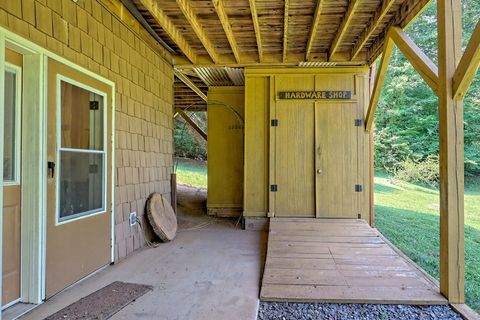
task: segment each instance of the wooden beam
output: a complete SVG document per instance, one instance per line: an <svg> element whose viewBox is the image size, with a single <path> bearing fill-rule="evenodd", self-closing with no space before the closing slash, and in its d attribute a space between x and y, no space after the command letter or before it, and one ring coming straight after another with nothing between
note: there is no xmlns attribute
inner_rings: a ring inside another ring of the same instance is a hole
<svg viewBox="0 0 480 320"><path fill-rule="evenodd" d="M207 139L207 134L190 118L184 111L177 109L178 114L196 131L201 137L205 139L205 141L209 141Z"/></svg>
<svg viewBox="0 0 480 320"><path fill-rule="evenodd" d="M382 1L380 5L366 28L359 37L351 53L351 60L354 60L365 46L370 39L393 5L397 0L388 0L386 1Z"/></svg>
<svg viewBox="0 0 480 320"><path fill-rule="evenodd" d="M480 22L479 20L472 35L465 51L461 59L457 69L453 78L453 90L454 98L458 100L463 99L470 86L474 79L478 69L480 65Z"/></svg>
<svg viewBox="0 0 480 320"><path fill-rule="evenodd" d="M374 130L371 130L369 136L369 162L370 160L369 167L370 170L369 175L369 187L370 191L369 196L369 206L370 226L375 228L375 214L374 203L375 205L374 198L374 175L375 171L374 160ZM371 97L374 89L375 81L376 69L376 65L374 64L370 67L369 74L369 93Z"/></svg>
<svg viewBox="0 0 480 320"><path fill-rule="evenodd" d="M199 96L202 100L207 101L207 96L202 92L200 88L199 88L184 74L178 70L176 69L174 69L174 73L176 77L180 80L186 85Z"/></svg>
<svg viewBox="0 0 480 320"><path fill-rule="evenodd" d="M145 8L162 28L165 32L177 45L189 60L193 63L197 63L198 58L196 54L188 42L183 36L181 31L174 25L172 21L164 12L158 5L157 1L147 0L139 0L139 3L145 7Z"/></svg>
<svg viewBox="0 0 480 320"><path fill-rule="evenodd" d="M349 6L342 22L339 28L330 48L329 54L329 58L330 58L335 54L338 49L340 44L348 29L352 20L356 10L359 6L360 0L351 0Z"/></svg>
<svg viewBox="0 0 480 320"><path fill-rule="evenodd" d="M410 62L416 70L422 77L435 93L438 93L438 68L423 52L410 38L403 30L398 27L391 27L387 36L393 40L395 44L402 52Z"/></svg>
<svg viewBox="0 0 480 320"><path fill-rule="evenodd" d="M284 24L283 43L283 51L282 60L285 64L287 58L288 46L288 37L289 17L289 0L284 0Z"/></svg>
<svg viewBox="0 0 480 320"><path fill-rule="evenodd" d="M190 0L176 0L176 1L182 12L185 17L191 26L193 30L203 45L210 56L214 63L219 63L219 55L216 50L213 44L207 36L194 11L190 4Z"/></svg>
<svg viewBox="0 0 480 320"><path fill-rule="evenodd" d="M240 54L238 46L230 23L228 19L228 16L225 10L222 0L212 0L212 2L222 25L233 53L237 62L240 62Z"/></svg>
<svg viewBox="0 0 480 320"><path fill-rule="evenodd" d="M308 61L312 50L314 41L316 37L316 35L318 31L320 20L322 13L323 5L325 1L323 0L317 0L317 4L314 16L313 24L312 25L309 38L307 43L305 60Z"/></svg>
<svg viewBox="0 0 480 320"><path fill-rule="evenodd" d="M394 46L393 40L388 36L384 43L384 48L380 65L377 74L375 78L375 82L373 90L371 94L369 105L367 112L365 123L365 128L367 132L370 132L373 124L374 116L378 103L381 93L387 71L389 62L391 58L393 52Z"/></svg>
<svg viewBox="0 0 480 320"><path fill-rule="evenodd" d="M258 16L256 5L256 0L249 0L249 4L253 23L254 27L255 37L256 35L257 47L258 51L259 61L261 64L263 61L263 49L262 44L261 33Z"/></svg>
<svg viewBox="0 0 480 320"><path fill-rule="evenodd" d="M465 299L464 286L464 270L465 266L464 255L464 160L463 101L453 99L453 77L461 57L462 32L461 21L461 2L457 0L437 0L439 83L438 89L439 105L439 136L440 186L440 291L452 304L464 303Z"/></svg>

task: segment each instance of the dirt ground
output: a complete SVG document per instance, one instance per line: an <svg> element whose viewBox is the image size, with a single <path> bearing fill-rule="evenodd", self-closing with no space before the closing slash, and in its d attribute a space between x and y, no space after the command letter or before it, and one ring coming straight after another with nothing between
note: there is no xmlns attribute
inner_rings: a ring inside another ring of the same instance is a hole
<svg viewBox="0 0 480 320"><path fill-rule="evenodd" d="M240 228L241 226L240 220L236 218L220 218L209 216L207 214L207 210L206 206L207 200L207 189L199 188L178 184L177 187L177 216L179 231L190 230L197 228L202 228L208 225L210 227L217 225L223 227Z"/></svg>

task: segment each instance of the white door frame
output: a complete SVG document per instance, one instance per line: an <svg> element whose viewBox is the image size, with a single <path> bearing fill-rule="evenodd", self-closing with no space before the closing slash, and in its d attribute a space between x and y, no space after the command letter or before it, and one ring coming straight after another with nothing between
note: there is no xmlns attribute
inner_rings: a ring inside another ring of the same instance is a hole
<svg viewBox="0 0 480 320"><path fill-rule="evenodd" d="M2 182L0 185L0 249L0 257L3 257L3 167L4 145L4 136L3 123L2 125L2 130L0 130L0 157L2 160L2 166L0 166L0 175L2 178ZM4 35L0 33L0 97L5 97L4 96L4 92L5 64L5 39ZM0 101L0 119L4 120L4 99L2 98ZM0 306L2 299L2 276L0 276ZM3 267L3 263L0 263L0 275L4 274L2 268ZM1 318L1 312L0 314L0 320Z"/></svg>
<svg viewBox="0 0 480 320"><path fill-rule="evenodd" d="M23 95L22 132L22 196L30 201L22 201L21 246L21 301L38 304L42 302L45 298L46 208L47 174L47 141L46 137L47 121L47 62L49 58L64 64L112 87L110 95L112 111L112 130L108 136L112 144L111 167L111 257L111 262L114 262L114 246L115 152L115 86L114 82L73 63L62 57L0 26L0 97L4 97L5 48L10 48L24 55L23 80L23 92L29 92ZM2 257L3 235L3 182L0 186L0 241L0 258ZM0 158L3 159L3 140L4 132L0 129ZM4 107L4 99L0 99L0 119L3 119ZM2 277L0 277L0 310L1 308ZM0 168L0 176L3 176L3 164ZM2 274L2 266L0 262L0 274Z"/></svg>

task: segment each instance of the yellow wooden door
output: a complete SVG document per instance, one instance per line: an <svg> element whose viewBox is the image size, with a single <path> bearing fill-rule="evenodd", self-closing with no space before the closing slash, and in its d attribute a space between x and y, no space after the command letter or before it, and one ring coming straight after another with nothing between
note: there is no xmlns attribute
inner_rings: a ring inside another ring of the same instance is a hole
<svg viewBox="0 0 480 320"><path fill-rule="evenodd" d="M275 182L277 189L275 196L276 201L275 206L275 215L279 217L315 217L315 183L314 150L315 146L314 135L314 103L310 102L302 102L294 103L287 101L277 101L276 106L276 118L278 121L278 125L275 129L275 136L276 152L275 159L276 163L275 174Z"/></svg>
<svg viewBox="0 0 480 320"><path fill-rule="evenodd" d="M2 123L4 132L4 153L3 166L4 170L3 181L4 186L3 190L4 194L3 213L3 243L2 272L2 305L7 305L12 303L20 298L20 277L21 267L20 263L21 245L21 140L21 79L22 73L23 57L19 54L7 49L6 53L4 106L4 118Z"/></svg>
<svg viewBox="0 0 480 320"><path fill-rule="evenodd" d="M357 218L359 210L358 206L359 194L356 190L356 186L358 179L358 151L357 147L359 128L355 123L357 116L357 103L316 103L315 110L315 174L316 196L316 216L326 218Z"/></svg>
<svg viewBox="0 0 480 320"><path fill-rule="evenodd" d="M48 189L47 207L46 254L46 294L47 298L110 262L111 254L111 157L112 153L111 138L111 101L112 87L53 60L48 61L48 165L49 169L47 181Z"/></svg>

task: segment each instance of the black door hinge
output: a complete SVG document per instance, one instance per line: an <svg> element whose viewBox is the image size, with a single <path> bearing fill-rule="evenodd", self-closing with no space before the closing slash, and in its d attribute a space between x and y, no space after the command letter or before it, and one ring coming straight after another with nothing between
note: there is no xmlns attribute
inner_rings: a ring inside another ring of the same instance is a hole
<svg viewBox="0 0 480 320"><path fill-rule="evenodd" d="M362 125L362 119L355 119L355 126L358 127Z"/></svg>
<svg viewBox="0 0 480 320"><path fill-rule="evenodd" d="M361 219L361 214L358 214L357 217L359 219Z"/></svg>
<svg viewBox="0 0 480 320"><path fill-rule="evenodd" d="M278 186L276 184L272 184L270 187L270 191L273 192L277 192L278 190Z"/></svg>
<svg viewBox="0 0 480 320"><path fill-rule="evenodd" d="M355 192L362 192L362 185L358 184L356 184L355 187Z"/></svg>
<svg viewBox="0 0 480 320"><path fill-rule="evenodd" d="M279 123L278 119L272 119L271 122L271 126L273 127L277 127Z"/></svg>

